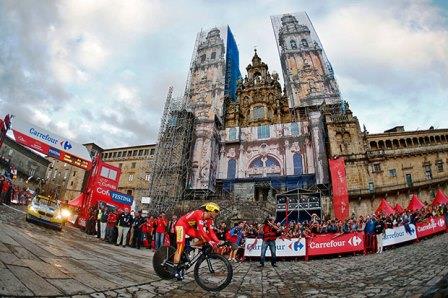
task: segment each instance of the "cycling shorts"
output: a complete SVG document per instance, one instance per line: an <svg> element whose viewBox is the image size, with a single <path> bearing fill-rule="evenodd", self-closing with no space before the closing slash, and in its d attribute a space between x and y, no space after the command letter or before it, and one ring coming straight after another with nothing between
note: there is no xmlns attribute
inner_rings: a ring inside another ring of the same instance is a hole
<svg viewBox="0 0 448 298"><path fill-rule="evenodd" d="M186 235L190 236L192 238L198 238L200 237L199 232L194 228L190 226L177 225L175 226L176 234L176 242L179 244L185 244L185 239Z"/></svg>

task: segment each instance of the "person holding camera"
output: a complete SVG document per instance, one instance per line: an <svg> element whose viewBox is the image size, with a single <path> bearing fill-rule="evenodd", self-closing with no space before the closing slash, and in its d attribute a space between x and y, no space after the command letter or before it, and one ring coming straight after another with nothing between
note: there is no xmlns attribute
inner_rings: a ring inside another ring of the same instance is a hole
<svg viewBox="0 0 448 298"><path fill-rule="evenodd" d="M263 227L263 240L261 250L261 254L260 263L259 267L264 267L265 260L265 256L268 248L270 249L271 253L271 264L273 267L277 267L276 262L276 244L275 244L277 236L281 233L281 228L274 224L274 220L275 220L273 216L269 216L265 221Z"/></svg>

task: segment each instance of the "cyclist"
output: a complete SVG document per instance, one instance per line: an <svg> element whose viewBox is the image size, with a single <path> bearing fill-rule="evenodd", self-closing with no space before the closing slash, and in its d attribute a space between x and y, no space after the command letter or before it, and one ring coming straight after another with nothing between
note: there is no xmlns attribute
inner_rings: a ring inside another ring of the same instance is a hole
<svg viewBox="0 0 448 298"><path fill-rule="evenodd" d="M219 244L219 240L214 232L213 227L214 220L218 215L220 211L220 207L215 203L210 202L201 206L200 209L192 211L181 217L180 217L175 226L177 247L174 257L174 264L176 267L176 276L179 280L183 278L178 267L182 253L185 247L185 239L186 235L200 240L194 245L202 245L206 243L210 244L214 248Z"/></svg>

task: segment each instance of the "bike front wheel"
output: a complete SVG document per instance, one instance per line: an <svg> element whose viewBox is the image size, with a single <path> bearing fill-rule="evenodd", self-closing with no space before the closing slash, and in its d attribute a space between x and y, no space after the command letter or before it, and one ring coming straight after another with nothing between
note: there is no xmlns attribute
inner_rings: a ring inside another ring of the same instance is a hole
<svg viewBox="0 0 448 298"><path fill-rule="evenodd" d="M196 264L194 270L194 277L199 286L205 290L210 291L219 291L223 289L229 285L232 279L233 275L233 270L232 266L228 260L221 255L215 254L209 254L201 257Z"/></svg>
<svg viewBox="0 0 448 298"><path fill-rule="evenodd" d="M173 276L173 271L174 269L169 267L168 264L171 264L173 268L173 257L176 250L174 247L168 246L161 246L155 253L153 257L153 267L156 274L160 277L164 279L171 279Z"/></svg>

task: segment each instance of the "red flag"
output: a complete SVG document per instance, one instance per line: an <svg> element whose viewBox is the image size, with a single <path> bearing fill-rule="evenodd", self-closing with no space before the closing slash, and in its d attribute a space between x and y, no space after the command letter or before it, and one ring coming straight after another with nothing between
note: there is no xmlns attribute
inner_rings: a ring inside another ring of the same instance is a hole
<svg viewBox="0 0 448 298"><path fill-rule="evenodd" d="M335 217L340 220L346 220L349 216L349 208L348 189L345 170L345 165L344 158L341 157L336 159L330 159L329 164L331 176L332 185L333 201L333 206Z"/></svg>

